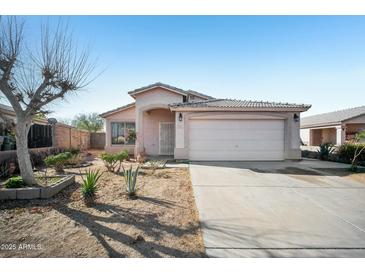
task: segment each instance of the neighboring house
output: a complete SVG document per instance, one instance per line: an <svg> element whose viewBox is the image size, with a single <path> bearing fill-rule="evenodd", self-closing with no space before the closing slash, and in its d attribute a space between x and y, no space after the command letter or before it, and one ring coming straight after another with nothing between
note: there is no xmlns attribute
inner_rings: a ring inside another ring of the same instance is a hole
<svg viewBox="0 0 365 274"><path fill-rule="evenodd" d="M300 144L300 113L309 109L311 105L266 102L258 101L246 101L227 99L216 99L204 94L189 90L185 90L161 83L157 83L128 92L135 100L135 102L101 114L106 123L106 142L105 151L114 152L126 149L137 156L141 151L150 156L157 155L173 155L175 159L206 160L274 160L301 159ZM135 130L137 134L137 140L129 139L128 133Z"/></svg>
<svg viewBox="0 0 365 274"><path fill-rule="evenodd" d="M14 132L10 132L9 128L9 124L16 125L16 116L14 110L9 106L0 103L0 150L15 150L15 143ZM29 148L52 147L52 130L46 119L38 118L33 118L33 124L30 129L28 136L28 144ZM10 130L13 131L14 129Z"/></svg>
<svg viewBox="0 0 365 274"><path fill-rule="evenodd" d="M28 147L31 149L57 147L66 149L75 148L84 150L90 148L90 133L85 130L81 130L71 126L61 123L56 123L56 119L33 118L33 123L30 128L28 136ZM0 104L0 157L4 155L11 155L7 153L3 151L12 151L16 150L15 133L16 115L11 106Z"/></svg>
<svg viewBox="0 0 365 274"><path fill-rule="evenodd" d="M365 130L365 106L331 112L302 118L301 123L301 139L305 145L314 146L318 146L324 143L330 143L340 145L354 138L355 134L361 131Z"/></svg>

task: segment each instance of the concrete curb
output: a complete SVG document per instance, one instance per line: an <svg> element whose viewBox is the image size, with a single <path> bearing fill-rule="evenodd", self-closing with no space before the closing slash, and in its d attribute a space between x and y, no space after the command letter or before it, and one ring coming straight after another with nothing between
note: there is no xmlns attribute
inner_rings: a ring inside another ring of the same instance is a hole
<svg viewBox="0 0 365 274"><path fill-rule="evenodd" d="M53 196L71 184L75 182L75 175L69 175L65 177L60 181L58 183L48 187L41 188L40 194L40 198L45 199L49 198Z"/></svg>
<svg viewBox="0 0 365 274"><path fill-rule="evenodd" d="M1 189L0 192L0 200L12 200L16 199L16 189Z"/></svg>
<svg viewBox="0 0 365 274"><path fill-rule="evenodd" d="M40 198L40 192L41 188L19 188L17 189L16 190L16 199L36 199Z"/></svg>
<svg viewBox="0 0 365 274"><path fill-rule="evenodd" d="M50 198L68 186L75 182L75 175L69 175L65 176L60 176L60 181L53 185L48 187L38 187L24 188L4 189L0 189L0 200L25 200L38 199L40 198L45 199Z"/></svg>

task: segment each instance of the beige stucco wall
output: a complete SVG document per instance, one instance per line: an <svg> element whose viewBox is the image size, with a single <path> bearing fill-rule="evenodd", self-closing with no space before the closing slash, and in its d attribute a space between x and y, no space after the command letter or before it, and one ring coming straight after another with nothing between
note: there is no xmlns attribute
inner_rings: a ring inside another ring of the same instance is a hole
<svg viewBox="0 0 365 274"><path fill-rule="evenodd" d="M336 128L325 128L327 129L322 129L322 143L329 143L336 144Z"/></svg>
<svg viewBox="0 0 365 274"><path fill-rule="evenodd" d="M344 125L346 129L346 140L349 140L353 138L355 134L361 132L365 130L365 117L364 115L363 117L361 117L351 120L352 123L350 124L348 123ZM361 142L365 142L365 140L361 140ZM363 121L364 121L363 123L359 123Z"/></svg>
<svg viewBox="0 0 365 274"><path fill-rule="evenodd" d="M347 124L346 127L347 131L353 132L357 132L364 131L365 129L365 123L363 124Z"/></svg>
<svg viewBox="0 0 365 274"><path fill-rule="evenodd" d="M341 140L343 137L343 133L340 125L335 125L337 126L330 127L308 128L304 129L300 129L300 135L302 140L305 145L314 146L318 146L324 143L341 144Z"/></svg>
<svg viewBox="0 0 365 274"><path fill-rule="evenodd" d="M323 143L332 143L338 145L342 145L346 140L346 136L350 133L359 132L365 129L365 115L360 116L346 121L341 124L330 126L326 126L310 128L300 130L302 139L304 143L313 146L318 146Z"/></svg>
<svg viewBox="0 0 365 274"><path fill-rule="evenodd" d="M301 139L305 145L309 145L310 141L310 129L300 129L300 135Z"/></svg>
<svg viewBox="0 0 365 274"><path fill-rule="evenodd" d="M136 103L136 120L137 142L135 152L137 154L145 149L146 154L153 153L154 156L158 151L158 147L155 140L151 141L149 139L153 134L154 136L154 131L148 132L146 136L143 130L144 128L144 112L155 109L164 109L169 110L168 105L174 103L178 103L183 101L183 96L179 94L166 90L162 88L155 88L148 91L135 95Z"/></svg>
<svg viewBox="0 0 365 274"><path fill-rule="evenodd" d="M162 104L166 105L174 103L178 103L183 101L183 96L179 94L166 90L162 88L156 88L149 90L140 94L137 94L135 97L137 110L139 110L147 106L157 105Z"/></svg>
<svg viewBox="0 0 365 274"><path fill-rule="evenodd" d="M160 88L155 88L135 95L135 106L111 115L105 118L106 145L104 149L108 152L117 152L126 148L131 154L145 150L146 154L153 155L157 155L159 150L159 122L162 121L169 122L174 121L174 116L169 109L168 105L174 103L183 102L183 96L179 94ZM111 145L111 122L135 122L136 124L137 142L135 146L127 145Z"/></svg>
<svg viewBox="0 0 365 274"><path fill-rule="evenodd" d="M135 106L128 109L109 116L105 119L106 139L106 151L113 152L126 148L131 152L134 150L136 154L143 151L148 155L158 155L159 151L159 122L171 122L175 121L176 136L175 141L177 145L175 148L175 159L188 159L189 155L189 124L190 118L201 116L219 116L223 119L280 119L284 120L285 140L284 148L285 159L301 159L300 140L300 125L298 121L294 121L294 113L280 112L182 112L183 118L182 122L178 119L180 112L171 112L168 105L174 103L178 103L183 101L183 96L179 94L160 88L155 88L139 94L135 94ZM111 145L111 134L110 123L115 121L128 122L135 121L136 125L137 139L136 146L115 145Z"/></svg>
<svg viewBox="0 0 365 274"><path fill-rule="evenodd" d="M105 118L105 124L106 140L105 151L111 153L118 152L122 150L127 149L130 154L134 154L134 145L119 145L111 144L111 122L135 122L136 112L136 110L134 106L131 107L111 115Z"/></svg>
<svg viewBox="0 0 365 274"><path fill-rule="evenodd" d="M159 155L159 126L160 122L174 122L175 118L174 114L170 110L164 109L156 109L144 112L143 117L143 127L144 143L145 153L148 155Z"/></svg>
<svg viewBox="0 0 365 274"><path fill-rule="evenodd" d="M301 159L300 140L300 123L293 120L294 113L277 112L182 112L183 118L183 122L178 121L178 116L180 112L176 112L175 118L176 128L176 143L183 143L184 147L180 148L175 148L175 159L189 159L189 126L190 118L197 117L211 116L215 119L219 116L223 123L225 119L262 119L279 118L284 120L285 140L284 151L285 159L292 159L294 160ZM183 124L184 130L182 131L177 128ZM185 136L181 137L182 132ZM183 138L183 142L181 142L181 138Z"/></svg>
<svg viewBox="0 0 365 274"><path fill-rule="evenodd" d="M56 123L55 128L55 137L54 139L55 143L53 146L66 149L71 149L69 148L85 150L90 148L90 134L89 132L85 130L81 130L65 124L60 123Z"/></svg>

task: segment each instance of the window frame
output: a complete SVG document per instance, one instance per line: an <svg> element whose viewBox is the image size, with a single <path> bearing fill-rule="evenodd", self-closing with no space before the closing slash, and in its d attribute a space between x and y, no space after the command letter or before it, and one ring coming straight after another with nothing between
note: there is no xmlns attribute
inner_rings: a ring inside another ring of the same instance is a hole
<svg viewBox="0 0 365 274"><path fill-rule="evenodd" d="M127 131L129 128L128 129L127 124L134 124L134 132L136 129L136 125L135 121L110 121L110 141L111 146L135 146L135 141L134 139L134 143L126 143L128 142L122 143L113 143L113 138L117 138L113 136L113 124L122 124L123 131L123 135L119 135L116 137L123 136L125 138L128 136Z"/></svg>

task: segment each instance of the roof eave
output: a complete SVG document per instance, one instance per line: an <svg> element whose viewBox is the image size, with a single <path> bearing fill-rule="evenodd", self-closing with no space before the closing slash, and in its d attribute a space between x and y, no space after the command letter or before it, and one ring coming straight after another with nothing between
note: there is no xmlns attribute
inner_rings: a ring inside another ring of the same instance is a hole
<svg viewBox="0 0 365 274"><path fill-rule="evenodd" d="M151 90L157 88L161 88L169 91L172 92L185 96L187 95L186 93L182 92L169 88L166 87L161 85L158 85L151 87L141 90L136 91L132 91L128 92L129 95L135 99L137 94L143 93Z"/></svg>
<svg viewBox="0 0 365 274"><path fill-rule="evenodd" d="M131 104L126 106L122 108L120 108L113 110L100 114L98 115L102 118L106 118L114 114L119 112L124 111L130 108L135 107L135 103L133 103Z"/></svg>
<svg viewBox="0 0 365 274"><path fill-rule="evenodd" d="M302 112L306 111L311 107L306 107L300 108L302 107L294 108L249 108L245 107L241 108L227 107L188 107L170 106L170 110L172 111L189 112L198 112L196 111L203 112L215 111L236 112L250 112L254 111L261 112L263 111L268 112L266 111L273 112Z"/></svg>
<svg viewBox="0 0 365 274"><path fill-rule="evenodd" d="M12 111L3 109L1 110L3 114L10 116L12 116L16 117L16 115L14 111Z"/></svg>
<svg viewBox="0 0 365 274"><path fill-rule="evenodd" d="M311 124L301 125L300 128L302 129L315 128L324 127L328 127L337 126L342 124L342 121L337 121L333 122L321 123Z"/></svg>
<svg viewBox="0 0 365 274"><path fill-rule="evenodd" d="M360 113L362 114L352 116L352 117L345 119L340 122L345 123L350 120L355 119L364 115L365 115L365 113Z"/></svg>
<svg viewBox="0 0 365 274"><path fill-rule="evenodd" d="M216 99L214 97L208 96L203 96L191 93L188 95L190 95L201 98L202 99L208 100L212 99Z"/></svg>
<svg viewBox="0 0 365 274"><path fill-rule="evenodd" d="M188 90L187 93L188 91L188 95L190 95L198 97L202 99L208 100L215 99L217 99L211 96L202 94L195 91Z"/></svg>

